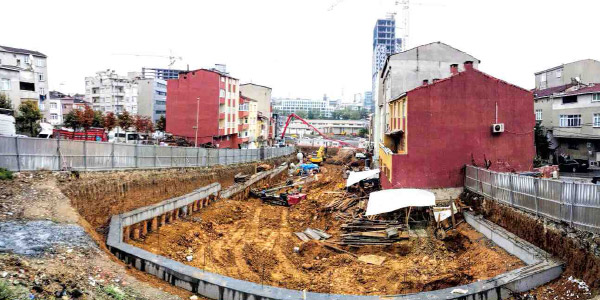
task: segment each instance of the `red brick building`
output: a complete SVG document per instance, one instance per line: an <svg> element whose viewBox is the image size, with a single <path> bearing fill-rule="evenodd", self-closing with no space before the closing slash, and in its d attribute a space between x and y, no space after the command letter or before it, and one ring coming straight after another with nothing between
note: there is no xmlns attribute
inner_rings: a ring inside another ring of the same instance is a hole
<svg viewBox="0 0 600 300"><path fill-rule="evenodd" d="M167 126L166 131L176 136L185 137L191 144L196 144L196 125L198 126L197 145L211 143L221 148L238 148L241 142L238 138L239 108L239 80L214 70L199 69L180 74L178 79L167 80L167 107L166 111Z"/></svg>
<svg viewBox="0 0 600 300"><path fill-rule="evenodd" d="M453 76L442 80L432 79L431 83L426 82L421 86L409 91L387 104L388 108L387 124L382 143L379 148L382 187L387 188L445 188L462 186L464 178L463 166L474 161L480 166L484 166L484 159L491 162L491 169L502 171L522 171L531 170L535 154L534 143L534 125L533 96L531 92L495 78L473 68L468 61L465 65L465 71L458 73L457 65L450 66ZM505 131L493 134L492 124L502 123Z"/></svg>

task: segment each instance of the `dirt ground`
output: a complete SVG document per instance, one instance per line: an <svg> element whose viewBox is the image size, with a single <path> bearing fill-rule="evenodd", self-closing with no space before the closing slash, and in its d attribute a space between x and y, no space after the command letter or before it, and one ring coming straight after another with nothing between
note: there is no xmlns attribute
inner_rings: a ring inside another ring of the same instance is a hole
<svg viewBox="0 0 600 300"><path fill-rule="evenodd" d="M469 226L464 223L443 242L432 237L414 238L385 247L379 246L345 249L357 255L373 254L386 258L381 266L363 263L350 254L335 252L315 241L302 242L292 233L302 231L308 227L322 229L333 235L332 241L339 237L341 221L334 218L330 213L322 212L320 208L330 201L331 192L343 190L342 166L326 165L320 180L304 188L308 191L308 199L293 207L274 206L262 203L259 199L235 200L221 200L189 218L160 228L158 233L154 233L139 241L132 241L134 245L208 271L222 274L235 278L281 287L327 293L377 295L389 295L434 290L469 283L477 280L490 278L504 272L523 266L522 262L493 244ZM299 247L299 252L295 252L293 247Z"/></svg>

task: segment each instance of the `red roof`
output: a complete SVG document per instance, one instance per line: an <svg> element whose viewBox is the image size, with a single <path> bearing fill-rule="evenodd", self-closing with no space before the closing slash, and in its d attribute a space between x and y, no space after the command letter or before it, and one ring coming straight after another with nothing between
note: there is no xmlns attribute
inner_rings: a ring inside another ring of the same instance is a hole
<svg viewBox="0 0 600 300"><path fill-rule="evenodd" d="M545 89L537 90L533 90L534 98L542 98L550 96L556 93L561 93L573 86L572 82L571 84L564 85Z"/></svg>
<svg viewBox="0 0 600 300"><path fill-rule="evenodd" d="M595 93L599 93L600 91L600 84L597 83L587 87L582 88L572 91L570 91L564 94L564 96L579 95L584 94Z"/></svg>

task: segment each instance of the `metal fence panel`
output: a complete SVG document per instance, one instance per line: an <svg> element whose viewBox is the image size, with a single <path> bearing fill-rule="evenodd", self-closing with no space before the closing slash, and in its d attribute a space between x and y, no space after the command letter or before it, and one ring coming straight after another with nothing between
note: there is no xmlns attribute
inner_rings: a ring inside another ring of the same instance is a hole
<svg viewBox="0 0 600 300"><path fill-rule="evenodd" d="M135 145L129 144L124 144L114 143L114 168L136 168L135 153Z"/></svg>
<svg viewBox="0 0 600 300"><path fill-rule="evenodd" d="M10 137L0 136L0 166L7 169L12 170L19 171L20 167L18 163L17 138L15 137Z"/></svg>
<svg viewBox="0 0 600 300"><path fill-rule="evenodd" d="M198 148L185 148L186 162L187 166L198 166Z"/></svg>
<svg viewBox="0 0 600 300"><path fill-rule="evenodd" d="M57 144L56 140L49 139L27 138L15 138L15 142L18 142L17 148L19 152L19 166L21 170L53 170L57 169L58 165Z"/></svg>
<svg viewBox="0 0 600 300"><path fill-rule="evenodd" d="M470 190L492 199L525 211L546 217L553 220L566 223L573 227L577 227L583 230L595 232L600 232L600 186L586 183L566 182L555 180L542 179L510 173L499 173L471 166L467 166L465 174L465 187Z"/></svg>
<svg viewBox="0 0 600 300"><path fill-rule="evenodd" d="M137 163L139 168L151 168L155 167L156 160L155 153L157 146L147 145L138 145L137 154Z"/></svg>
<svg viewBox="0 0 600 300"><path fill-rule="evenodd" d="M84 169L84 151L83 142L79 141L67 140L60 140L60 153L62 160L62 164L61 168L65 168Z"/></svg>
<svg viewBox="0 0 600 300"><path fill-rule="evenodd" d="M113 167L112 154L112 149L113 145L109 143L96 142L86 141L84 145L85 151L84 169L109 169Z"/></svg>

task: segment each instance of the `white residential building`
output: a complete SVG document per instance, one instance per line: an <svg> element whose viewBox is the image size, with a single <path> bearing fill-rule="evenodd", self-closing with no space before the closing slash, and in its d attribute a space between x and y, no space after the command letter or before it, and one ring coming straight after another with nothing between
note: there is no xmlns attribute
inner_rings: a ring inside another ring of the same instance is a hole
<svg viewBox="0 0 600 300"><path fill-rule="evenodd" d="M273 110L285 114L296 113L300 111L304 111L308 112L311 111L320 112L322 116L330 117L332 112L335 110L335 107L329 105L329 101L325 100L321 100L293 98L273 98Z"/></svg>
<svg viewBox="0 0 600 300"><path fill-rule="evenodd" d="M49 99L45 101L44 121L54 126L61 125L63 124L63 107L61 99Z"/></svg>
<svg viewBox="0 0 600 300"><path fill-rule="evenodd" d="M368 125L368 120L306 120L308 123L316 128L324 134L343 135L358 135L361 129L366 129ZM286 135L290 135L294 134L301 137L305 135L319 135L313 129L300 120L292 120L290 123L286 131Z"/></svg>
<svg viewBox="0 0 600 300"><path fill-rule="evenodd" d="M39 52L31 50L0 46L0 93L4 93L11 101L15 110L24 101L35 101L39 106L42 111L44 111L44 102L48 96L47 56Z"/></svg>
<svg viewBox="0 0 600 300"><path fill-rule="evenodd" d="M86 77L86 86L85 101L92 104L92 109L104 112L111 112L119 114L125 110L132 114L138 114L138 85L135 79L123 76L119 76L114 70L99 71L94 77Z"/></svg>

